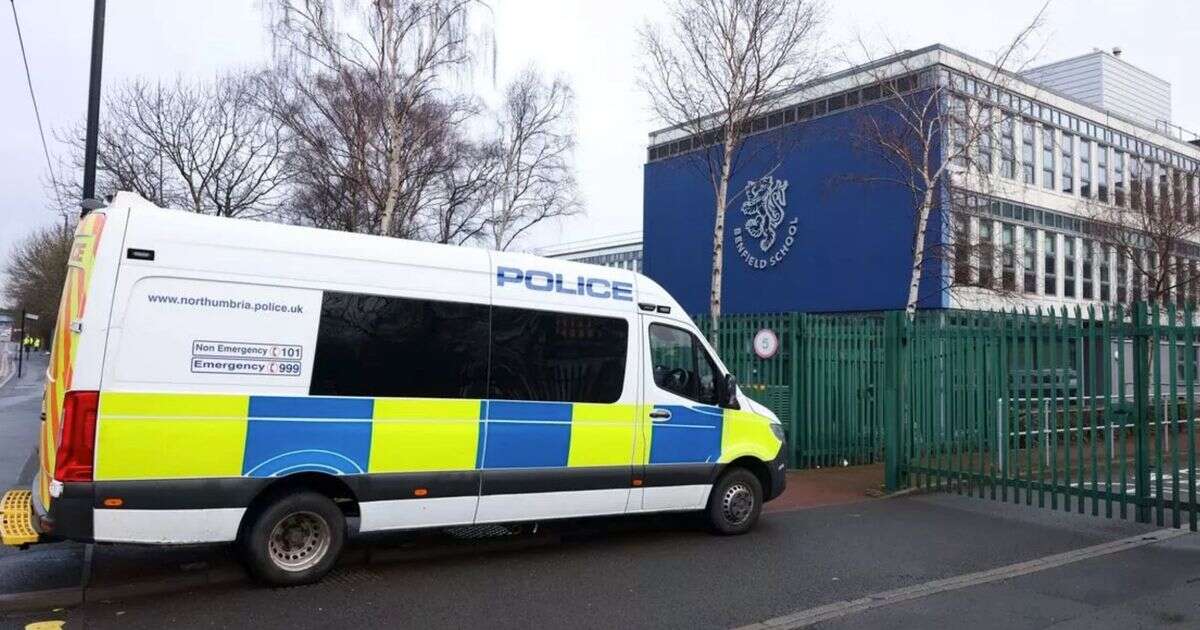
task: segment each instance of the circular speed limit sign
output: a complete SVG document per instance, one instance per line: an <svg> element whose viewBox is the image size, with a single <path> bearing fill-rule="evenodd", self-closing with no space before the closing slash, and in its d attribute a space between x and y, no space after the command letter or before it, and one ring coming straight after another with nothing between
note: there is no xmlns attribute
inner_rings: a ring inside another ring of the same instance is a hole
<svg viewBox="0 0 1200 630"><path fill-rule="evenodd" d="M757 356L761 359L767 359L772 357L779 351L779 340L776 334L770 329L761 329L755 335L753 341L754 350Z"/></svg>

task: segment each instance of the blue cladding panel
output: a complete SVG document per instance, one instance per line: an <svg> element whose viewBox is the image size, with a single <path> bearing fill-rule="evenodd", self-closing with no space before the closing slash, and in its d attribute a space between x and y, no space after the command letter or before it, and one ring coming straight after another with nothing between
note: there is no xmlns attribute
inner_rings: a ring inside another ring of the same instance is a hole
<svg viewBox="0 0 1200 630"><path fill-rule="evenodd" d="M480 468L566 467L568 460L572 407L569 403L518 402L506 401L487 401L484 406L487 420L482 434Z"/></svg>
<svg viewBox="0 0 1200 630"><path fill-rule="evenodd" d="M861 140L865 111L886 124L886 112L875 105L851 110L751 137L742 153L746 158L730 183L732 203L727 209L723 309L724 313L819 312L896 309L904 307L912 259L911 244L914 229L911 194L898 185L867 181L871 178L895 178L895 172ZM714 194L710 183L688 155L647 164L644 169L644 238L645 272L673 295L690 314L707 312L711 273ZM747 250L766 259L779 250L791 220L797 219L795 239L788 252L777 265L753 269L739 256L733 231L739 227L746 236L750 217L741 212L746 181L769 174L787 181L786 206L775 244L764 254L757 239L745 238ZM938 260L927 261L920 291L922 308L946 307L949 300L941 288L945 271ZM935 212L930 220L927 246L945 242L947 231L943 213Z"/></svg>
<svg viewBox="0 0 1200 630"><path fill-rule="evenodd" d="M255 477L269 477L309 471L337 474L359 474L368 470L372 425L373 400L288 397L262 397L252 396L244 457L243 474Z"/></svg>
<svg viewBox="0 0 1200 630"><path fill-rule="evenodd" d="M367 398L280 397L261 396L251 396L248 415L252 418L317 418L362 419L370 420L373 416L374 399Z"/></svg>
<svg viewBox="0 0 1200 630"><path fill-rule="evenodd" d="M651 446L649 464L691 463L696 462L717 462L720 456L723 421L723 411L718 407L698 406L692 407L668 405L658 405L654 407L669 410L673 416L665 422L657 422L652 425Z"/></svg>

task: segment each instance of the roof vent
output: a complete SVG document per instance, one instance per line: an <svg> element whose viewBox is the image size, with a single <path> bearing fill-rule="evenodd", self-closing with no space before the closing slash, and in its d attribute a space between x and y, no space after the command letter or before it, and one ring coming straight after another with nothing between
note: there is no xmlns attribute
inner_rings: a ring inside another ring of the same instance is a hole
<svg viewBox="0 0 1200 630"><path fill-rule="evenodd" d="M1116 46L1112 48L1112 55L1115 57L1119 57L1122 55L1123 51L1121 47L1117 46Z"/></svg>

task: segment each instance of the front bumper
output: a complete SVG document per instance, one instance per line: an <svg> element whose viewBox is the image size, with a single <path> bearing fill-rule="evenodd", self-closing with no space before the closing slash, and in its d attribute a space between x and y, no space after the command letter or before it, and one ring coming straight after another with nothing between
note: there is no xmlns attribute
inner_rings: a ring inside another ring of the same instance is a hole
<svg viewBox="0 0 1200 630"><path fill-rule="evenodd" d="M764 489L765 496L764 500L769 501L781 495L786 490L787 450L787 442L781 444L778 454L774 459L767 463L769 480L770 480L769 487Z"/></svg>

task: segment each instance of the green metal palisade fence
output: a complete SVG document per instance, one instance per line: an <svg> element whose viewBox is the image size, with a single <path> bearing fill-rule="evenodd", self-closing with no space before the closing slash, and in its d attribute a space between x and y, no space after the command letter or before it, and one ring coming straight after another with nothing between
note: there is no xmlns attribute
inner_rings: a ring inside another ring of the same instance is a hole
<svg viewBox="0 0 1200 630"><path fill-rule="evenodd" d="M723 362L738 378L747 394L776 413L784 424L789 442L789 467L804 468L872 463L882 455L883 409L879 395L879 383L883 373L883 315L821 315L786 313L780 314L722 316L718 349ZM753 350L753 337L761 329L771 329L779 338L778 354L763 360ZM708 330L707 317L696 318L700 330Z"/></svg>
<svg viewBox="0 0 1200 630"><path fill-rule="evenodd" d="M1131 309L1115 306L1018 312L923 311L910 318L898 312L863 315L779 314L723 317L719 352L750 396L772 408L785 424L792 467L812 467L885 461L888 487L914 486L1024 504L1196 529L1200 506L1197 499L1197 381L1200 370L1200 329L1192 309L1140 304ZM778 354L765 360L756 356L751 343L756 331L771 328L781 340Z"/></svg>

